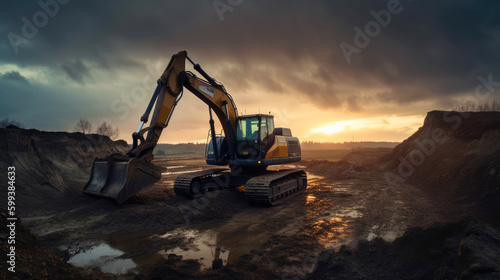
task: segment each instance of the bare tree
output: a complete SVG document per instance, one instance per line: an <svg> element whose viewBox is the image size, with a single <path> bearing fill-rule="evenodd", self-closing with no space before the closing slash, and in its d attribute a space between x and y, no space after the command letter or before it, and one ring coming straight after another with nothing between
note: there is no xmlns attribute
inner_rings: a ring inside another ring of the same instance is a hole
<svg viewBox="0 0 500 280"><path fill-rule="evenodd" d="M6 118L0 121L0 128L5 128L10 125L12 125L16 126L20 128L24 128L24 127L22 123L14 120L10 120L9 118Z"/></svg>
<svg viewBox="0 0 500 280"><path fill-rule="evenodd" d="M457 105L454 109L455 111L464 112L499 112L500 110L500 99L491 99L481 104L472 102Z"/></svg>
<svg viewBox="0 0 500 280"><path fill-rule="evenodd" d="M83 118L81 118L77 123L74 128L75 131L84 133L85 134L90 133L92 129L92 125L87 119Z"/></svg>
<svg viewBox="0 0 500 280"><path fill-rule="evenodd" d="M104 121L97 127L96 132L96 133L104 136L108 136L109 138L113 139L117 138L119 133L118 128L113 128L111 125Z"/></svg>

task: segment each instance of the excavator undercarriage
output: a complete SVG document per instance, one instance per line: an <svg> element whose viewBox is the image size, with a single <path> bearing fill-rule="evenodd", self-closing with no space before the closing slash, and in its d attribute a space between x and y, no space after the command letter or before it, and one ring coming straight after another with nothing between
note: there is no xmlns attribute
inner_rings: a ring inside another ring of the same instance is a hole
<svg viewBox="0 0 500 280"><path fill-rule="evenodd" d="M253 204L270 205L278 204L303 192L307 186L307 178L306 173L302 170L295 170L293 169L274 171L269 170L262 173L242 172L238 175L232 175L230 169L209 169L197 172L183 174L177 177L174 183L174 190L177 195L184 195L192 198L201 196L203 193L217 189L232 188L240 186L244 186L245 196L245 200Z"/></svg>

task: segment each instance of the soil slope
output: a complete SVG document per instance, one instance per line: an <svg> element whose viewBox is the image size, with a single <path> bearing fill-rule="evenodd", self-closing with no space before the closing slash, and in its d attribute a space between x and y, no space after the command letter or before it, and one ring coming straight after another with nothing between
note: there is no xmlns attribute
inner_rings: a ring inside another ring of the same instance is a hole
<svg viewBox="0 0 500 280"><path fill-rule="evenodd" d="M107 137L94 134L86 135L82 133L48 132L39 131L34 129L26 130L11 126L9 128L0 130L0 170L7 170L7 166L14 166L16 174L16 195L19 199L18 210L28 210L35 209L50 200L62 196L69 191L76 191L81 192L81 185L76 190L74 182L87 181L93 158L105 156L110 153L126 152L128 148L127 144L124 140L112 141Z"/></svg>
<svg viewBox="0 0 500 280"><path fill-rule="evenodd" d="M500 199L500 112L477 112L471 113L439 111L430 111L427 116L422 127L415 133L382 159L386 171L385 175L388 182L396 185L404 181L416 183L422 188L441 196L448 196L460 203L479 207L485 213L500 213L499 203Z"/></svg>

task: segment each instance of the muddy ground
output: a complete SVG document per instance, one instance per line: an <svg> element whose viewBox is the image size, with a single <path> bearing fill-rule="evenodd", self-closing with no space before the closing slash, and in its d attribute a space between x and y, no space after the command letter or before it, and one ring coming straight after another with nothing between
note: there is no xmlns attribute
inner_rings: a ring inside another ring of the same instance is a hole
<svg viewBox="0 0 500 280"><path fill-rule="evenodd" d="M200 155L155 158L155 163L165 168L160 182L143 190L119 207L111 200L84 195L81 191L88 178L93 158L128 150L125 141L113 141L103 136L61 132L47 132L14 128L0 129L0 170L7 170L8 166L16 166L16 217L21 218L16 233L16 273L7 275L6 261L0 264L0 278L13 279L37 278L44 279L322 279L500 279L500 273L500 131L500 113L470 113L459 128L447 122L446 113L460 118L457 112L432 111L427 115L422 128L394 149L357 149L353 151L304 151L302 163L275 168L301 168L308 172L308 186L304 194L275 207L260 207L247 204L241 188L208 193L203 197L194 200L174 195L172 183L178 174L208 168ZM6 244L9 233L0 233L2 256L10 250ZM5 211L1 208L4 229Z"/></svg>
<svg viewBox="0 0 500 280"><path fill-rule="evenodd" d="M397 188L386 183L382 171L359 164L334 164L330 161L304 161L292 166L281 166L277 168L305 168L308 173L308 187L304 194L275 207L262 207L250 205L245 201L242 190L232 189L209 193L204 197L193 200L175 195L173 191L173 181L178 174L207 168L202 159L194 157L165 157L154 160L157 164L166 168L161 181L145 189L120 206L109 200L85 195L76 190L67 192L63 198L49 201L40 208L21 212L22 222L38 237L41 244L63 260L82 268L96 278L139 279L182 279L195 277L203 279L282 279L311 277L320 253L328 249L338 250L342 245L355 249L359 241L371 241L378 237L390 242L402 235L410 227L427 227L437 222L450 222L458 220L467 213L454 210L452 203L443 198L423 193L413 185L406 184ZM383 150L375 150L368 158L374 158L373 153L388 152ZM220 269L211 269L214 264L219 264Z"/></svg>

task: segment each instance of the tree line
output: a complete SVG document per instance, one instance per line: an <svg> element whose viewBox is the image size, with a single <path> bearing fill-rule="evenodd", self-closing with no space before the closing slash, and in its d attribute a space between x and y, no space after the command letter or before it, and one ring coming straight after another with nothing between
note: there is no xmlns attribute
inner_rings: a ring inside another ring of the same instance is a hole
<svg viewBox="0 0 500 280"><path fill-rule="evenodd" d="M114 128L111 124L108 124L105 120L94 129L93 125L86 119L85 118L81 118L77 123L74 128L74 131L79 132L86 134L90 134L93 133L109 137L110 139L114 139L118 137L119 133L119 132L118 128Z"/></svg>
<svg viewBox="0 0 500 280"><path fill-rule="evenodd" d="M9 118L5 118L0 121L0 128L5 128L10 125L13 125L20 128L24 128L24 126L21 122L14 120L10 120Z"/></svg>
<svg viewBox="0 0 500 280"><path fill-rule="evenodd" d="M74 132L80 132L86 134L91 134L93 133L109 137L109 138L114 139L118 137L119 133L118 128L114 128L111 124L108 124L105 120L94 129L93 125L85 118L81 118L77 123L74 128ZM3 118L5 119L0 120L0 128L7 128L10 124L19 128L26 128L21 122L7 118Z"/></svg>

